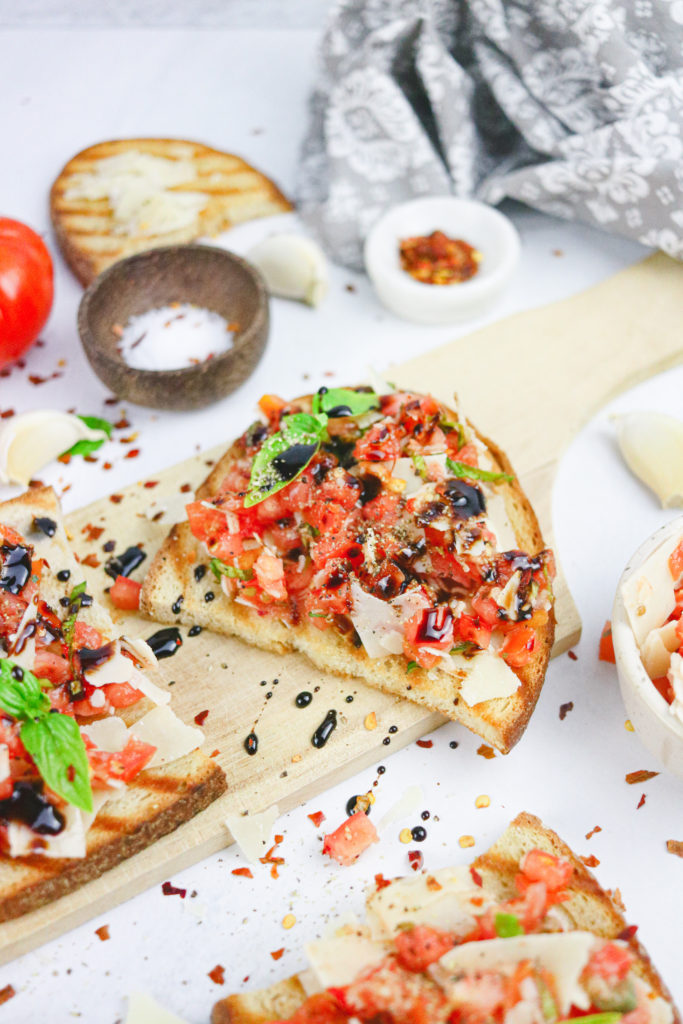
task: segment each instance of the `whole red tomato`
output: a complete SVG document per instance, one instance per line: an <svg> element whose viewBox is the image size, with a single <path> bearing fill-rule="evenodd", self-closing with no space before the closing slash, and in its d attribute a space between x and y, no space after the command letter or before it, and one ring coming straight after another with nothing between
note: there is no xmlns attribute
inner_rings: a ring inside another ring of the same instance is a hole
<svg viewBox="0 0 683 1024"><path fill-rule="evenodd" d="M41 237L25 224L8 218L0 218L0 367L16 360L35 342L48 317L53 301L53 270L51 257Z"/></svg>

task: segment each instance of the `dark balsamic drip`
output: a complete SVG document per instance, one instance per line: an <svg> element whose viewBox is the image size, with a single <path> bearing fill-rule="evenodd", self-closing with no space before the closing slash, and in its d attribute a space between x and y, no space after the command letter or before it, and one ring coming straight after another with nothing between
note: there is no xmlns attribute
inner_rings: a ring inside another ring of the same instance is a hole
<svg viewBox="0 0 683 1024"><path fill-rule="evenodd" d="M296 707L301 709L306 707L310 705L313 699L312 693L308 691L301 691L295 698L295 703Z"/></svg>
<svg viewBox="0 0 683 1024"><path fill-rule="evenodd" d="M325 589L337 590L348 578L348 572L342 569L336 569L329 576L325 584Z"/></svg>
<svg viewBox="0 0 683 1024"><path fill-rule="evenodd" d="M262 443L265 439L268 433L268 426L261 421L254 421L247 430L244 437L246 447L250 448L255 447Z"/></svg>
<svg viewBox="0 0 683 1024"><path fill-rule="evenodd" d="M391 734L396 734L398 731L398 727L394 725L393 725L389 728L388 732Z"/></svg>
<svg viewBox="0 0 683 1024"><path fill-rule="evenodd" d="M284 556L285 559L289 561L298 561L301 556L305 554L305 550L301 547L294 547L287 552Z"/></svg>
<svg viewBox="0 0 683 1024"><path fill-rule="evenodd" d="M427 834L426 829L422 826L416 826L411 829L411 833L412 837L415 842L423 842L427 838Z"/></svg>
<svg viewBox="0 0 683 1024"><path fill-rule="evenodd" d="M93 596L84 592L79 596L78 600L80 608L86 607L90 607L93 603Z"/></svg>
<svg viewBox="0 0 683 1024"><path fill-rule="evenodd" d="M14 821L24 823L39 835L57 835L64 829L65 819L58 809L46 799L43 793L43 782L16 781L11 796L4 800L0 801L0 818L6 822Z"/></svg>
<svg viewBox="0 0 683 1024"><path fill-rule="evenodd" d="M115 550L116 542L112 539L105 542L102 546L103 551L107 553L111 553Z"/></svg>
<svg viewBox="0 0 683 1024"><path fill-rule="evenodd" d="M452 479L447 481L444 490L445 496L449 499L453 513L458 519L465 519L485 513L486 509L485 501L482 490L459 479Z"/></svg>
<svg viewBox="0 0 683 1024"><path fill-rule="evenodd" d="M70 607L71 603L70 598L67 596L62 596L59 600L59 604L63 607Z"/></svg>
<svg viewBox="0 0 683 1024"><path fill-rule="evenodd" d="M86 647L79 649L78 655L81 671L82 672L92 669L102 664L111 658L115 649L115 643L111 642L98 648L93 649Z"/></svg>
<svg viewBox="0 0 683 1024"><path fill-rule="evenodd" d="M184 599L184 597L181 593L171 607L172 612L176 615L180 613L182 604Z"/></svg>
<svg viewBox="0 0 683 1024"><path fill-rule="evenodd" d="M371 808L371 802L364 800L364 804L367 802L367 806L358 807L359 795L352 795L346 803L346 812L349 817L356 813L356 811L362 809L367 816L369 816Z"/></svg>
<svg viewBox="0 0 683 1024"><path fill-rule="evenodd" d="M20 654L28 641L36 632L37 628L37 620L31 620L26 623L20 634L13 644L13 654Z"/></svg>
<svg viewBox="0 0 683 1024"><path fill-rule="evenodd" d="M347 417L352 415L352 409L347 405L341 404L330 408L332 409L327 410L326 415L330 418Z"/></svg>
<svg viewBox="0 0 683 1024"><path fill-rule="evenodd" d="M356 464L357 461L353 455L355 444L354 440L345 441L338 437L334 437L323 444L323 451L335 457L338 463L342 468L349 469Z"/></svg>
<svg viewBox="0 0 683 1024"><path fill-rule="evenodd" d="M207 570L207 566L204 564L200 564L195 567L194 572L194 577L196 582L200 582L206 574Z"/></svg>
<svg viewBox="0 0 683 1024"><path fill-rule="evenodd" d="M207 603L212 601L215 599L215 595L213 591L207 591L204 596L204 599Z"/></svg>
<svg viewBox="0 0 683 1024"><path fill-rule="evenodd" d="M362 640L358 632L354 629L351 637L351 641L354 647L358 649L362 648Z"/></svg>
<svg viewBox="0 0 683 1024"><path fill-rule="evenodd" d="M160 630L147 639L147 642L156 656L159 660L173 656L182 644L182 637L177 627L168 627Z"/></svg>
<svg viewBox="0 0 683 1024"><path fill-rule="evenodd" d="M382 765L378 766L377 771L378 775L383 775L386 771L386 767Z"/></svg>
<svg viewBox="0 0 683 1024"><path fill-rule="evenodd" d="M422 507L416 517L416 521L421 525L428 525L433 521L443 516L447 508L444 502L438 501L433 501L423 508Z"/></svg>
<svg viewBox="0 0 683 1024"><path fill-rule="evenodd" d="M40 614L37 621L38 625L42 627L46 635L50 636L52 640L60 640L63 638L63 634L62 630L45 619Z"/></svg>
<svg viewBox="0 0 683 1024"><path fill-rule="evenodd" d="M373 474L368 474L360 478L362 486L362 491L360 501L363 506L376 497L379 493L382 486L382 482L379 477Z"/></svg>
<svg viewBox="0 0 683 1024"><path fill-rule="evenodd" d="M408 565L426 553L426 541L424 537L420 537L418 540L405 546L401 550L396 557L397 563L401 565Z"/></svg>
<svg viewBox="0 0 683 1024"><path fill-rule="evenodd" d="M440 641L448 632L451 626L453 618L449 608L430 608L424 613L422 621L418 629L417 637L419 641L429 642ZM442 620L439 626L440 619Z"/></svg>
<svg viewBox="0 0 683 1024"><path fill-rule="evenodd" d="M114 581L119 575L128 577L147 557L146 552L136 546L131 546L125 550L122 554L111 558L105 563L105 571Z"/></svg>
<svg viewBox="0 0 683 1024"><path fill-rule="evenodd" d="M370 588L370 593L379 598L385 600L391 599L403 593L407 587L410 577L406 571L392 562L387 562L384 565L379 576L374 579Z"/></svg>
<svg viewBox="0 0 683 1024"><path fill-rule="evenodd" d="M513 570L521 569L524 572L532 572L540 570L543 565L543 559L538 556L530 556L520 551L512 550L503 553L503 557L511 566Z"/></svg>
<svg viewBox="0 0 683 1024"><path fill-rule="evenodd" d="M29 549L21 545L10 545L2 544L0 551L5 557L0 578L0 587L14 595L18 595L26 584L31 574L31 553Z"/></svg>
<svg viewBox="0 0 683 1024"><path fill-rule="evenodd" d="M452 749L456 749L458 746L458 742L456 741L450 741L448 746Z"/></svg>
<svg viewBox="0 0 683 1024"><path fill-rule="evenodd" d="M32 528L34 532L41 532L46 536L51 538L55 535L57 528L57 523L52 519L48 517L35 517L32 522Z"/></svg>
<svg viewBox="0 0 683 1024"><path fill-rule="evenodd" d="M255 732L251 732L246 738L244 742L244 747L247 753L251 756L256 755L258 748L258 738Z"/></svg>
<svg viewBox="0 0 683 1024"><path fill-rule="evenodd" d="M272 459L271 465L275 473L281 480L288 481L293 479L307 464L317 449L318 444L295 444Z"/></svg>
<svg viewBox="0 0 683 1024"><path fill-rule="evenodd" d="M64 569L59 571L56 575L57 575L57 579L61 582L66 582L70 579L71 573L69 569Z"/></svg>
<svg viewBox="0 0 683 1024"><path fill-rule="evenodd" d="M24 677L24 669L18 665L13 665L11 672L12 677L18 681L22 681Z"/></svg>
<svg viewBox="0 0 683 1024"><path fill-rule="evenodd" d="M189 629L188 634L189 637L194 637L198 635L202 632L202 627L198 625L194 625Z"/></svg>
<svg viewBox="0 0 683 1024"><path fill-rule="evenodd" d="M322 722L315 731L310 741L314 747L320 749L324 747L332 733L337 728L337 714L335 710L330 710Z"/></svg>
<svg viewBox="0 0 683 1024"><path fill-rule="evenodd" d="M391 740L389 736L386 736L383 740L383 745L390 745Z"/></svg>
<svg viewBox="0 0 683 1024"><path fill-rule="evenodd" d="M311 467L311 473L314 483L318 486L324 481L331 469L335 468L336 460L332 455L324 451L317 456Z"/></svg>
<svg viewBox="0 0 683 1024"><path fill-rule="evenodd" d="M327 393L329 389L325 386L323 385L318 389L317 394L322 397L323 396Z"/></svg>

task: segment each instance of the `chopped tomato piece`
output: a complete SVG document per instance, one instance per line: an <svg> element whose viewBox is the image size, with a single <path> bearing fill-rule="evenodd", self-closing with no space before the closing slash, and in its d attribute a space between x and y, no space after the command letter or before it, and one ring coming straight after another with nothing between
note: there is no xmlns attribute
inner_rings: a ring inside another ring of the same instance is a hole
<svg viewBox="0 0 683 1024"><path fill-rule="evenodd" d="M258 406L266 417L272 421L278 421L282 412L286 407L286 402L281 398L274 394L265 394L258 400Z"/></svg>
<svg viewBox="0 0 683 1024"><path fill-rule="evenodd" d="M354 448L354 457L359 460L367 460L372 462L385 461L395 461L401 455L400 440L404 434L396 424L390 423L379 423L372 426L363 437L358 440Z"/></svg>
<svg viewBox="0 0 683 1024"><path fill-rule="evenodd" d="M141 583L122 575L118 575L113 585L110 589L109 594L113 604L118 608L122 610L134 611L139 609L141 587Z"/></svg>
<svg viewBox="0 0 683 1024"><path fill-rule="evenodd" d="M106 639L102 633L96 628L85 623L81 620L77 619L74 629L74 647L78 649L85 647L92 649L96 649L102 646L106 643Z"/></svg>
<svg viewBox="0 0 683 1024"><path fill-rule="evenodd" d="M254 566L255 573L257 582L264 592L276 600L285 600L287 596L283 563L282 559L272 555L265 546L260 552Z"/></svg>
<svg viewBox="0 0 683 1024"><path fill-rule="evenodd" d="M457 631L461 639L466 642L470 642L475 644L482 649L488 648L491 636L491 626L481 620L479 616L474 617L464 614L458 619L457 626Z"/></svg>
<svg viewBox="0 0 683 1024"><path fill-rule="evenodd" d="M496 625L500 620L498 616L498 606L495 600L482 591L479 591L472 599L472 609L482 622L492 627Z"/></svg>
<svg viewBox="0 0 683 1024"><path fill-rule="evenodd" d="M455 944L455 936L438 928L425 925L417 925L396 934L395 941L398 963L407 970L416 973L422 972L452 948Z"/></svg>
<svg viewBox="0 0 683 1024"><path fill-rule="evenodd" d="M324 836L323 854L327 854L343 866L347 866L353 863L366 848L380 840L374 825L363 811L358 811L347 819L334 832Z"/></svg>
<svg viewBox="0 0 683 1024"><path fill-rule="evenodd" d="M117 709L128 707L140 701L144 696L143 692L137 689L127 682L107 684L101 688L110 706Z"/></svg>
<svg viewBox="0 0 683 1024"><path fill-rule="evenodd" d="M633 963L633 957L628 949L611 942L607 942L591 954L589 961L585 969L588 974L599 977L611 983L617 983L624 980L627 976Z"/></svg>
<svg viewBox="0 0 683 1024"><path fill-rule="evenodd" d="M7 637L13 636L16 632L20 624L28 603L20 597L12 594L8 591L4 589L0 589L0 636Z"/></svg>
<svg viewBox="0 0 683 1024"><path fill-rule="evenodd" d="M38 679L47 679L55 686L59 686L67 682L72 676L72 671L67 659L38 646L36 652L33 670Z"/></svg>
<svg viewBox="0 0 683 1024"><path fill-rule="evenodd" d="M84 737L86 748L91 769L95 780L105 783L110 779L118 779L129 783L149 762L156 751L156 747L133 738L129 739L122 751L112 753L100 750L88 738Z"/></svg>
<svg viewBox="0 0 683 1024"><path fill-rule="evenodd" d="M304 1001L291 1017L287 1018L288 1024L346 1024L349 1015L340 1005L340 1001L337 996L337 989L326 992L316 993ZM271 1024L285 1024L284 1020L280 1022L275 1021ZM341 995L343 990L338 990Z"/></svg>
<svg viewBox="0 0 683 1024"><path fill-rule="evenodd" d="M615 664L615 656L613 643L611 622L607 620L603 629L600 640L599 649L599 660Z"/></svg>
<svg viewBox="0 0 683 1024"><path fill-rule="evenodd" d="M385 528L390 527L395 524L398 517L398 508L400 496L394 492L384 491L368 502L364 505L362 511L365 519L379 523Z"/></svg>
<svg viewBox="0 0 683 1024"><path fill-rule="evenodd" d="M14 785L14 781L9 775L7 778L0 782L0 800L5 800L12 796Z"/></svg>
<svg viewBox="0 0 683 1024"><path fill-rule="evenodd" d="M530 881L543 881L550 891L562 889L569 883L573 873L572 864L548 852L537 849L531 849L525 856L520 865L522 874Z"/></svg>
<svg viewBox="0 0 683 1024"><path fill-rule="evenodd" d="M506 635L500 654L511 668L520 668L527 664L531 658L536 644L536 637L534 628L529 623L522 623L513 627Z"/></svg>
<svg viewBox="0 0 683 1024"><path fill-rule="evenodd" d="M222 534L227 531L226 513L220 509L208 507L200 501L187 504L186 508L190 529L195 536L209 545L213 545Z"/></svg>

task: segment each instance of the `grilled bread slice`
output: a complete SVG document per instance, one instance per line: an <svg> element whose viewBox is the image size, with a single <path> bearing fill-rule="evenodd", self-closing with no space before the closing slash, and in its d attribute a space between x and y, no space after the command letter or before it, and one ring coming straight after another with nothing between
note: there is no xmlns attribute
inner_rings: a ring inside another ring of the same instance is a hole
<svg viewBox="0 0 683 1024"><path fill-rule="evenodd" d="M671 996L642 946L632 934L621 911L608 892L602 889L595 877L556 833L545 827L539 819L529 813L521 813L511 823L496 843L472 863L471 869L481 877L484 890L490 892L496 900L504 900L516 894L514 880L524 856L529 850L540 848L572 864L573 876L566 888L570 898L560 906L567 920L566 929L586 931L606 940L621 938L626 940L635 959L633 971L651 987L653 993L673 1005ZM293 1015L306 998L306 988L299 974L264 989L230 996L215 1003L212 1014L212 1024L266 1024L270 1021L282 1021ZM680 1024L679 1012L673 1007L674 1021Z"/></svg>
<svg viewBox="0 0 683 1024"><path fill-rule="evenodd" d="M274 618L261 616L226 597L209 574L197 583L193 565L207 557L202 545L193 536L187 522L174 526L152 563L142 586L141 610L160 623L180 621L238 637L251 645L277 652L296 650L306 655L319 669L357 678L380 690L405 698L462 723L504 754L509 751L521 737L540 695L554 638L554 616L551 608L548 621L540 629L532 659L523 667L515 671L521 684L511 696L487 700L470 706L458 697L461 680L452 674L433 668L430 672L413 666L406 672L407 661L401 654L374 660L332 629L322 632L306 620L291 628ZM520 550L533 556L545 547L536 516L517 479L497 485ZM197 492L197 500L212 501L234 462L245 453L240 439L232 445ZM477 435L485 445L496 469L513 477L513 470L504 452L489 440ZM294 406L310 409L310 395L292 402ZM173 610L178 594L184 594L179 616ZM216 601L205 601L206 590L217 590ZM448 414L457 422L457 414L451 409Z"/></svg>
<svg viewBox="0 0 683 1024"><path fill-rule="evenodd" d="M14 858L0 853L0 921L5 921L29 912L76 889L143 849L197 814L226 790L226 780L222 769L200 749L195 749L169 762L143 770L122 790L114 791L96 816L86 835L86 857L48 857L35 853ZM40 592L50 606L58 607L59 597L66 595L83 576L68 543L57 496L51 488L39 488L0 504L0 523L13 528L31 543L37 555L48 562L50 570L43 573ZM79 613L78 617L110 638L119 633L105 608L94 602ZM133 724L154 705L146 698L119 713L126 726ZM69 580L59 580L55 574L65 575L64 570L68 570ZM0 658L5 656L0 642Z"/></svg>
<svg viewBox="0 0 683 1024"><path fill-rule="evenodd" d="M86 286L104 269L124 257L159 246L188 243L205 236L213 236L241 222L292 210L292 205L271 180L238 157L192 141L176 139L137 138L101 142L78 153L65 165L52 187L50 197L51 218L57 239L66 261L80 282Z"/></svg>

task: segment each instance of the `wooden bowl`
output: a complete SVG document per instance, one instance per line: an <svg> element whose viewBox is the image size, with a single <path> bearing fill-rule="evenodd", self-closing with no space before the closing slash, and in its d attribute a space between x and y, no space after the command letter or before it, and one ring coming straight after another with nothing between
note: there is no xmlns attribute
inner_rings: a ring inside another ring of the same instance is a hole
<svg viewBox="0 0 683 1024"><path fill-rule="evenodd" d="M264 351L269 331L269 309L266 289L260 274L244 259L217 247L189 244L153 249L119 261L100 274L83 295L78 312L78 330L87 358L98 377L118 396L140 405L163 409L188 410L200 408L217 401L234 390L252 374ZM172 370L141 370L128 365L118 351L119 337L114 329L116 325L124 326L130 317L174 303L190 303L210 310L239 325L230 350L196 365Z"/></svg>

